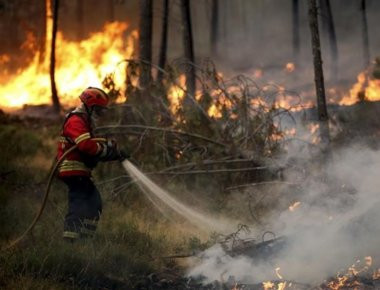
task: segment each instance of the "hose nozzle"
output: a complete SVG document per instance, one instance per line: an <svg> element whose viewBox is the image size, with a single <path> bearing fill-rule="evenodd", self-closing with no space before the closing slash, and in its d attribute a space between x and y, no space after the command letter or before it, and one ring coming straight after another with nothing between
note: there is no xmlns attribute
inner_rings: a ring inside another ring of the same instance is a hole
<svg viewBox="0 0 380 290"><path fill-rule="evenodd" d="M121 162L125 161L125 160L130 158L130 155L126 152L128 151L122 150L120 150L120 154L119 161Z"/></svg>

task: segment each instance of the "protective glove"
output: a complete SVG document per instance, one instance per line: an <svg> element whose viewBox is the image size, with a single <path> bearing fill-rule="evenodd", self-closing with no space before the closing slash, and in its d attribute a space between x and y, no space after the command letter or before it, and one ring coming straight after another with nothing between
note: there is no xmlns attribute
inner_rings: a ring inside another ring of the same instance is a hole
<svg viewBox="0 0 380 290"><path fill-rule="evenodd" d="M110 161L119 160L121 157L120 151L115 140L108 140L107 142L102 144L103 148L103 149L99 157L101 161Z"/></svg>

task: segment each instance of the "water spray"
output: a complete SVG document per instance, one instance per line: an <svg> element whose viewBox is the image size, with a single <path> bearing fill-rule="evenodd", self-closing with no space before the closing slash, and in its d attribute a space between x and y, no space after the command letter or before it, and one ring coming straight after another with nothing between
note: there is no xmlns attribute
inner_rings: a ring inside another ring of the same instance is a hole
<svg viewBox="0 0 380 290"><path fill-rule="evenodd" d="M160 187L144 174L134 165L130 161L126 160L122 162L123 166L134 181L135 181L142 191L154 205L158 207L157 203L154 202L154 198L158 199L178 214L197 227L207 231L226 232L233 227L231 224L225 221L213 218L193 209L177 200L168 192Z"/></svg>

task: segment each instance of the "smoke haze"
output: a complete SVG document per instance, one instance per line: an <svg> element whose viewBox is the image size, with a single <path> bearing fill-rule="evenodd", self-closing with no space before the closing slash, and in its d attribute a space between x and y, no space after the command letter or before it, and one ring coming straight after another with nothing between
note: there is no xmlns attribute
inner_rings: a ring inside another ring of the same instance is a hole
<svg viewBox="0 0 380 290"><path fill-rule="evenodd" d="M268 280L279 279L275 274L275 268L280 267L280 272L284 279L318 285L328 277L335 276L338 271L346 269L358 260L378 253L378 246L380 242L380 213L378 209L380 204L380 180L378 176L380 169L380 152L359 146L354 146L335 153L327 168L324 176L309 174L303 186L303 193L300 206L293 211L286 210L272 218L269 228L279 236L283 236L287 238L286 246L275 259L267 262L253 260L243 256L239 257L229 257L218 244L203 253L202 263L189 271L188 275L193 276L201 275L207 277L207 281L219 280L222 274L225 278L232 274L237 280L257 283ZM378 257L374 256L374 263Z"/></svg>

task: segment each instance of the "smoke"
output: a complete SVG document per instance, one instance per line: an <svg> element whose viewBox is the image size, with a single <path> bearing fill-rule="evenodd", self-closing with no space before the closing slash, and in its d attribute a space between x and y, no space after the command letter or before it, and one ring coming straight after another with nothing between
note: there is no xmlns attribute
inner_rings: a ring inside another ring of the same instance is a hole
<svg viewBox="0 0 380 290"><path fill-rule="evenodd" d="M216 245L204 252L200 264L189 270L188 276L203 276L207 282L231 276L244 283L257 283L268 280L278 279L275 272L276 267L280 267L280 272L284 279L317 285L324 281L327 277L335 276L338 271L345 269L357 261L367 256L376 255L380 241L380 213L378 209L380 205L380 180L379 176L380 168L380 152L359 146L354 146L334 153L330 161L321 175L321 169L311 170L303 186L301 204L293 211L286 210L277 215L273 215L269 223L272 229L277 235L286 237L286 245L275 258L262 261L244 256L232 257L226 254L220 245ZM288 181L292 181L289 173ZM375 264L378 257L374 256Z"/></svg>

